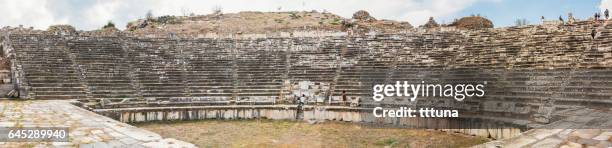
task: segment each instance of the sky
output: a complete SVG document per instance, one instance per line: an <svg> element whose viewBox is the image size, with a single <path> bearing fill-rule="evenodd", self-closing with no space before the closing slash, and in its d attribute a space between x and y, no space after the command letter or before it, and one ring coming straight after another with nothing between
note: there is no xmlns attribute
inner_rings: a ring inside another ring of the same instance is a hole
<svg viewBox="0 0 612 148"><path fill-rule="evenodd" d="M456 18L478 14L492 20L496 27L513 26L516 19L527 19L529 23L536 24L540 22L539 17L543 16L548 19L556 19L561 15L566 18L569 12L573 13L575 18L584 19L591 16L595 13L612 7L612 0L0 0L0 26L16 26L33 27L37 29L46 29L49 25L60 24L70 24L80 30L91 30L100 28L109 21L115 22L119 29L124 29L127 22L142 18L150 10L154 16L170 15L205 14L211 13L213 8L222 8L223 13L228 13L244 11L308 11L312 10L332 12L349 19L357 10L365 10L378 19L386 19L410 22L414 26L423 25L431 15L440 23L450 23Z"/></svg>

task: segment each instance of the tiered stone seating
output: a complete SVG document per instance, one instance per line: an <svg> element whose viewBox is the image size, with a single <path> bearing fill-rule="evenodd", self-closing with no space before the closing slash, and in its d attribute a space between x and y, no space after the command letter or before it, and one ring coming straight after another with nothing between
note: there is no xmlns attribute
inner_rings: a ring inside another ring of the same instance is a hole
<svg viewBox="0 0 612 148"><path fill-rule="evenodd" d="M182 41L186 44L182 45L185 62L185 67L187 70L186 76L189 78L186 80L189 93L188 95L194 98L199 98L195 101L206 101L211 102L226 103L232 99L234 92L234 79L232 66L233 66L232 60L236 57L232 56L232 52L227 49L227 44L220 43L214 40L206 39L199 40L196 40L192 42Z"/></svg>
<svg viewBox="0 0 612 148"><path fill-rule="evenodd" d="M336 106L330 107L306 106L318 110L335 109L360 112L376 106L392 107L407 106L461 109L461 118L441 121L461 126L465 129L449 130L478 135L484 130L469 129L500 129L496 132L483 133L495 138L509 137L515 133L505 132L507 127L526 129L553 122L562 124L547 124L562 129L567 127L565 123L590 126L603 126L607 120L601 120L612 104L612 26L605 22L594 23L585 21L562 26L533 26L464 31L460 30L373 35L322 37L266 38L262 39L216 38L196 39L115 37L109 38L74 36L51 36L39 34L11 34L10 40L17 83L25 96L35 99L101 99L102 109L115 108L130 110L126 112L115 112L116 117L127 115L128 119L147 120L147 115L153 114L165 120L167 114L176 119L200 119L201 114L187 108L274 108L283 108L291 113L295 106L289 105L272 106L267 104L289 103L298 96L305 95L310 103L349 104L341 100L345 95L350 101L359 100L359 108ZM470 96L461 102L447 97L419 97L414 103L406 97L387 97L381 102L372 101L372 86L376 84L392 84L396 81L407 81L413 84L485 84L485 96L480 98ZM429 119L409 118L385 118L386 122L395 124L416 123L429 126ZM590 37L593 29L597 32L596 38ZM358 115L363 119L347 121L363 121L369 117ZM354 118L338 112L333 114ZM221 107L204 105L231 105ZM177 109L176 106L194 106ZM106 99L116 99L107 104Z"/></svg>
<svg viewBox="0 0 612 148"><path fill-rule="evenodd" d="M291 40L281 39L271 39L265 40L262 39L258 40L253 40L239 41L236 47L235 51L232 55L236 55L233 67L235 71L235 89L237 97L237 101L247 103L254 103L259 104L272 103L285 94L281 94L281 91L283 83L283 76L286 70L286 54L288 42Z"/></svg>
<svg viewBox="0 0 612 148"><path fill-rule="evenodd" d="M176 49L176 41L168 40L145 39L141 40L138 40L132 45L128 51L129 62L134 69L140 91L144 98L150 98L164 100L170 99L174 97L184 97L188 96L187 89L187 80L185 76L186 70L184 64L185 60L179 50Z"/></svg>
<svg viewBox="0 0 612 148"><path fill-rule="evenodd" d="M240 104L271 104L283 99L292 99L303 94L315 102L326 101L331 96L331 103L338 103L344 94L349 100L360 99L363 105L400 105L413 103L404 98L389 99L384 102L373 102L371 91L374 84L390 83L401 81L447 84L470 83L487 83L485 97L465 100L463 108L476 108L492 112L505 112L497 107L482 104L497 104L511 108L519 114L528 114L545 99L553 98L560 106L598 106L610 104L612 86L609 75L612 67L611 27L604 22L597 26L585 21L570 25L553 27L539 26L515 27L474 31L456 31L412 32L404 34L365 35L359 36L274 38L256 39L219 39L121 38L85 38L65 39L55 36L32 38L26 35L12 35L11 39L17 55L17 59L25 74L25 86L32 86L31 97L36 98L140 98L189 104L197 102L214 102L224 104L234 101ZM597 29L599 33L594 40L590 35L591 29ZM436 98L427 98L421 103L432 103Z"/></svg>
<svg viewBox="0 0 612 148"><path fill-rule="evenodd" d="M88 39L72 41L69 44L71 52L75 57L76 68L80 69L93 99L94 98L123 99L130 98L135 98L136 93L129 74L132 69L127 66L126 55L119 42L112 38L110 39Z"/></svg>
<svg viewBox="0 0 612 148"><path fill-rule="evenodd" d="M58 37L54 36L49 36L34 34L28 34L19 36L10 36L11 43L14 49L18 64L25 75L25 80L21 80L21 84L25 84L29 91L27 95L31 98L38 99L79 99L86 98L84 85L79 79L80 72L74 68L74 62L68 56L65 41Z"/></svg>
<svg viewBox="0 0 612 148"><path fill-rule="evenodd" d="M397 52L403 49L404 43L398 36L374 36L365 38L357 37L352 39L351 44L348 44L346 48L341 49L341 60L344 64L340 65L341 69L338 73L338 78L335 83L334 95L339 96L334 99L339 101L342 99L340 95L344 92L346 96L346 101L359 100L363 100L371 98L372 94L372 87L376 84L383 84L390 83L388 77L394 70L395 63L398 59Z"/></svg>
<svg viewBox="0 0 612 148"><path fill-rule="evenodd" d="M301 82L307 81L308 82L314 82L315 85L329 85L334 83L334 80L338 72L339 65L351 63L353 61L340 61L340 53L342 48L345 47L344 38L323 38L319 39L315 38L295 38L290 46L288 53L289 55L287 60L289 64L287 78L292 85L293 86L297 86ZM308 92L297 92L287 98L291 98L308 94ZM329 91L319 92L320 96L326 96L322 94L329 94ZM309 98L308 102L314 102L313 96L306 96ZM295 90L300 88L291 88ZM311 85L306 87L312 87Z"/></svg>

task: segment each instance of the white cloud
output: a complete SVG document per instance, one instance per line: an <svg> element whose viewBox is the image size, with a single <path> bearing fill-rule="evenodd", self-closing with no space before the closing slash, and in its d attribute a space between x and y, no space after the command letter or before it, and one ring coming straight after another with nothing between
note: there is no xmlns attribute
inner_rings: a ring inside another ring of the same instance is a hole
<svg viewBox="0 0 612 148"><path fill-rule="evenodd" d="M0 26L16 26L20 24L27 26L32 26L38 29L44 29L53 24L71 24L78 29L87 30L99 28L109 20L114 22L122 29L128 21L142 18L148 10L152 10L155 15L182 15L186 13L209 14L216 5L222 7L224 12L255 11L276 11L279 7L282 11L305 10L325 10L348 18L357 10L368 10L375 18L408 21L416 26L425 23L428 17L432 16L437 18L452 16L479 0L382 0L378 1L366 0L254 0L160 0L153 1L141 0L22 0L18 1L10 0L0 0L0 13L4 16L0 21Z"/></svg>
<svg viewBox="0 0 612 148"><path fill-rule="evenodd" d="M113 20L115 14L120 4L120 1L114 0L112 1L99 1L95 3L92 7L84 12L84 17L90 19L90 21L86 23L90 23L90 25L103 24L110 20Z"/></svg>
<svg viewBox="0 0 612 148"><path fill-rule="evenodd" d="M606 9L612 9L612 0L602 0L599 7L602 11Z"/></svg>
<svg viewBox="0 0 612 148"><path fill-rule="evenodd" d="M8 0L6 1L0 1L0 13L2 16L0 19L0 25L4 25L17 26L21 24L28 24L25 26L32 26L36 28L46 28L47 24L66 22L66 20L54 17L51 14L44 6L50 1L45 0L35 1L30 1L26 0L22 1L12 1Z"/></svg>

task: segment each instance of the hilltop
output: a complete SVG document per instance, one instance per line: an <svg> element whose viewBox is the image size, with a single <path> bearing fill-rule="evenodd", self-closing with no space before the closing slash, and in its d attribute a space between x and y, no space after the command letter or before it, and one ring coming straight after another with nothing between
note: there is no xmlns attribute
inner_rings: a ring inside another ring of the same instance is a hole
<svg viewBox="0 0 612 148"><path fill-rule="evenodd" d="M353 34L363 34L372 32L381 33L395 33L415 31L417 26L413 27L409 22L403 21L379 19L372 16L367 11L361 10L354 13L351 18L347 18L328 12L306 11L270 12L263 12L247 11L235 13L215 13L204 15L177 16L167 15L156 17L150 16L129 22L124 30L120 30L116 28L114 23L110 22L99 29L95 30L87 31L78 30L74 27L68 24L51 25L47 30L38 30L33 28L15 27L3 27L0 32L25 33L47 33L57 35L68 35L77 34L89 36L114 36L127 35L156 37L168 35L192 36L209 35L268 34L304 32L307 33L327 32L332 33L345 32ZM432 16L426 24L417 27L418 29L435 30L446 28L464 30L478 30L482 29L493 28L492 22L486 18L478 16L470 16L457 19L449 24L438 24Z"/></svg>
<svg viewBox="0 0 612 148"><path fill-rule="evenodd" d="M269 12L258 12L246 11L248 12L230 13L216 13L205 15L183 16L164 16L141 19L130 22L126 27L126 31L141 34L160 32L169 32L183 34L223 33L260 33L302 31L345 31L349 28L363 31L394 32L398 30L405 30L412 29L412 25L407 22L394 21L390 20L377 20L364 11L356 12L353 18L345 18L331 13L312 11Z"/></svg>

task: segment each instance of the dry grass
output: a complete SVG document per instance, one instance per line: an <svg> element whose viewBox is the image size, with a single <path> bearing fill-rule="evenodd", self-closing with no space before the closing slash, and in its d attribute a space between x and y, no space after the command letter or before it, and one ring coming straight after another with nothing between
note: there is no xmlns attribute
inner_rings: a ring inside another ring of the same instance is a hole
<svg viewBox="0 0 612 148"><path fill-rule="evenodd" d="M186 141L191 142L201 147L382 147L386 146L397 147L466 147L486 142L487 140L483 138L467 136L458 134L451 134L432 130L375 128L367 127L356 124L341 122L330 122L314 125L302 122L288 121L258 120L232 120L228 121L218 120L206 120L204 121L164 122L137 124L136 126L161 134L163 137L180 139Z"/></svg>
<svg viewBox="0 0 612 148"><path fill-rule="evenodd" d="M341 17L330 13L299 12L249 12L231 13L223 14L222 16L210 15L204 15L185 18L186 17L179 17L181 23L173 24L157 24L153 25L153 28L142 28L137 30L136 32L149 32L160 29L171 32L192 34L216 32L217 33L262 33L282 31L314 29L317 30L337 30L342 26L337 21L341 20Z"/></svg>
<svg viewBox="0 0 612 148"><path fill-rule="evenodd" d="M302 11L280 12L260 12L246 11L248 12L231 13L227 13L220 16L211 14L188 17L181 16L177 17L180 23L169 24L159 23L155 23L147 27L134 30L133 32L139 34L143 34L165 32L169 32L181 34L202 34L211 33L230 34L241 33L245 34L258 33L292 32L293 31L344 31L345 27L341 22L347 19L331 13L326 13ZM403 22L387 20L378 20L380 21L362 22L357 23L360 28L370 28L367 30L377 30L387 32L395 32L412 28L407 22Z"/></svg>

